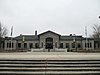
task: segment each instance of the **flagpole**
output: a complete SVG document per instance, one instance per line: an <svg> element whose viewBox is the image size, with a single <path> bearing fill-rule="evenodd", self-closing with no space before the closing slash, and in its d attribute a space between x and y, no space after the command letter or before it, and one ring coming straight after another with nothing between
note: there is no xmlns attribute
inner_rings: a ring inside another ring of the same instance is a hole
<svg viewBox="0 0 100 75"><path fill-rule="evenodd" d="M85 29L86 41L86 50L88 50L87 39L87 27L86 25Z"/></svg>
<svg viewBox="0 0 100 75"><path fill-rule="evenodd" d="M11 28L11 51L12 49L12 37L13 29L13 25Z"/></svg>

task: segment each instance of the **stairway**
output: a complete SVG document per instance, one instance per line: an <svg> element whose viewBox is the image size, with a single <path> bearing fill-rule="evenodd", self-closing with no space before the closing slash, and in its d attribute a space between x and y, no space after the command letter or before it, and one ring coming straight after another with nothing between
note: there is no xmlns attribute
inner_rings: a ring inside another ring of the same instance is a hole
<svg viewBox="0 0 100 75"><path fill-rule="evenodd" d="M40 59L28 60L24 59L26 60L8 59L10 60L6 59L1 59L0 62L0 75L100 75L100 60L63 60L57 59L59 60L55 59L57 60L49 59Z"/></svg>

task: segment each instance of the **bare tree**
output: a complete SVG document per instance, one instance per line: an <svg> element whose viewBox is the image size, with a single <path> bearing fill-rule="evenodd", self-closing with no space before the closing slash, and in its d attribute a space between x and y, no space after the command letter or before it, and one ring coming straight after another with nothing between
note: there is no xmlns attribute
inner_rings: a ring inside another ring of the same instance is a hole
<svg viewBox="0 0 100 75"><path fill-rule="evenodd" d="M2 42L3 38L7 35L7 28L5 27L0 23L0 49L1 47Z"/></svg>
<svg viewBox="0 0 100 75"><path fill-rule="evenodd" d="M95 38L100 38L100 26L98 24L94 24L93 28L92 26L93 30L93 35L91 35Z"/></svg>

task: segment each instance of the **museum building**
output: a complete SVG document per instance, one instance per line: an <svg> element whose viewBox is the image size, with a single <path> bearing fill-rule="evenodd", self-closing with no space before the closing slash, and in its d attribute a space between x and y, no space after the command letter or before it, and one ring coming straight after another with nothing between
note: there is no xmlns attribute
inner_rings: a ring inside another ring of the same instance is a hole
<svg viewBox="0 0 100 75"><path fill-rule="evenodd" d="M49 30L47 31L40 34L39 33L38 35L36 30L34 35L24 35L20 34L19 36L11 38L9 37L5 37L4 42L3 46L4 45L3 49L4 47L4 50L12 50L10 49L15 50L19 50L23 49L28 50L32 49L34 50L38 50L49 51L47 50L51 51L55 51L61 49L61 50L65 49L66 51L66 49L71 50L75 49L79 50L83 49L82 50L88 49L89 50L99 49L100 45L99 47L99 41L100 43L99 39L89 38L85 38L81 36L75 35L76 34L72 35L74 34L66 35L64 35L64 36Z"/></svg>

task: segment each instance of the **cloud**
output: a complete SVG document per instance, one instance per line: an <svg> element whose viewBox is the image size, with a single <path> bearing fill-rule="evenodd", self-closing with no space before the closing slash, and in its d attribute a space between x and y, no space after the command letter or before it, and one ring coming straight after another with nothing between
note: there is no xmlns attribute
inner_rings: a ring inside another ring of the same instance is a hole
<svg viewBox="0 0 100 75"><path fill-rule="evenodd" d="M51 29L58 32L63 33L72 33L83 34L84 36L84 28L87 24L89 27L94 23L99 22L96 18L100 13L100 0L0 0L0 17L3 17L1 18L0 19L4 21L3 22L7 24L9 29L10 29L11 25L14 25L15 32L14 35L21 33L33 33L36 28L39 32L46 30ZM90 30L89 35L91 32ZM24 26L24 30L23 28Z"/></svg>

